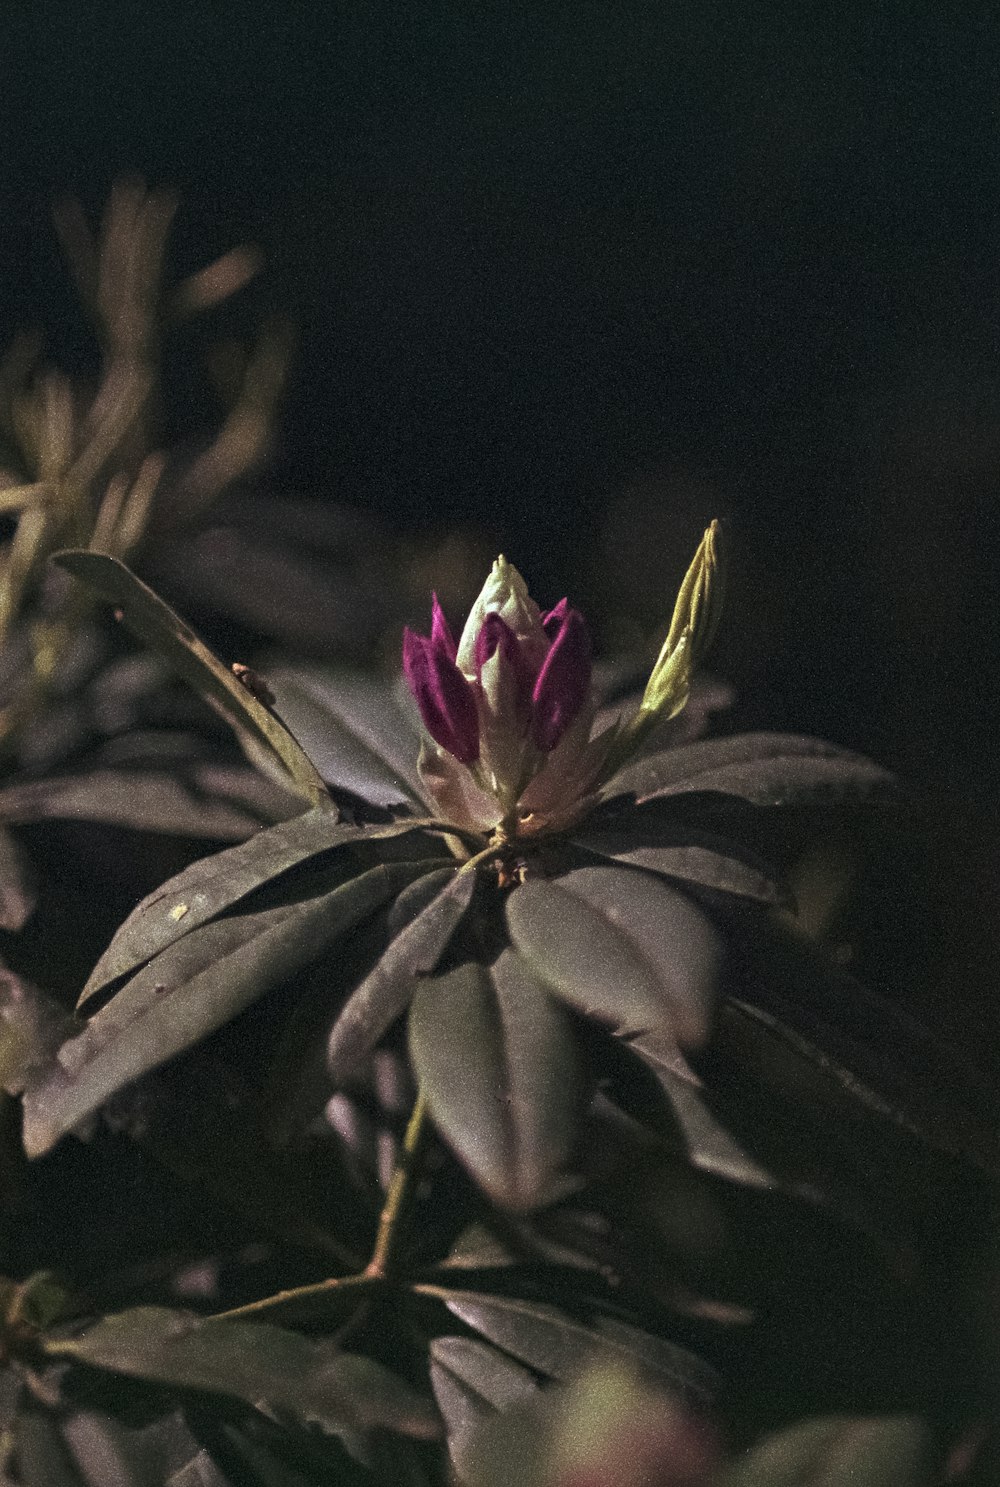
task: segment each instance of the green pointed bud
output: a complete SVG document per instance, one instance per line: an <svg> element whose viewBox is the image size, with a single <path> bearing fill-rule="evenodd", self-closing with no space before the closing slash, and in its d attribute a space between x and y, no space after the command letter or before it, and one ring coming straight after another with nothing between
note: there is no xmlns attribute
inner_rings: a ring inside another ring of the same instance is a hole
<svg viewBox="0 0 1000 1487"><path fill-rule="evenodd" d="M694 673L712 643L722 609L724 589L724 557L719 523L714 519L704 535L680 588L669 631L650 676L638 710L628 721L621 724L617 737L609 748L601 779L606 781L631 758L654 726L675 716L687 702Z"/></svg>
<svg viewBox="0 0 1000 1487"><path fill-rule="evenodd" d="M714 519L706 531L680 588L668 634L652 672L640 706L640 713L664 720L673 716L686 704L693 675L711 645L721 613L724 593L724 566L719 523Z"/></svg>

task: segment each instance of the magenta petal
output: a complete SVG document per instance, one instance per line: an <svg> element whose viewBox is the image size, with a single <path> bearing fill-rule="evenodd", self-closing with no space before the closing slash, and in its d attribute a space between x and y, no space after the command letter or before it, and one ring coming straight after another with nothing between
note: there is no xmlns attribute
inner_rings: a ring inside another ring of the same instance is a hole
<svg viewBox="0 0 1000 1487"><path fill-rule="evenodd" d="M532 711L531 734L533 742L543 752L551 752L576 717L589 694L591 679L591 642L585 622L578 611L567 608L557 621L558 627L548 654L540 670L532 695Z"/></svg>
<svg viewBox="0 0 1000 1487"><path fill-rule="evenodd" d="M494 612L487 612L475 640L475 662L477 675L481 674L483 666L498 649L514 677L519 706L523 709L522 723L526 717L531 695L534 678L517 637L500 615Z"/></svg>
<svg viewBox="0 0 1000 1487"><path fill-rule="evenodd" d="M479 728L474 689L439 644L406 628L403 637L403 667L408 685L415 699L425 726L431 737L463 764L472 764L479 758Z"/></svg>
<svg viewBox="0 0 1000 1487"><path fill-rule="evenodd" d="M457 654L457 644L452 631L445 617L435 591L432 595L432 621L431 642L446 655L448 659L454 662Z"/></svg>
<svg viewBox="0 0 1000 1487"><path fill-rule="evenodd" d="M550 640L554 640L566 618L568 611L568 599L564 597L555 607L541 616L542 627Z"/></svg>

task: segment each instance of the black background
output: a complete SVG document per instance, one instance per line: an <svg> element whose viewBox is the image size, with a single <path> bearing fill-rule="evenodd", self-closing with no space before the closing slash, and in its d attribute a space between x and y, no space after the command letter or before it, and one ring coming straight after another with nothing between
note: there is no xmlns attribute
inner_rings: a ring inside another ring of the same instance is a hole
<svg viewBox="0 0 1000 1487"><path fill-rule="evenodd" d="M512 557L547 602L568 588L602 617L637 608L651 625L708 518L728 521L734 590L715 663L741 687L743 721L828 735L897 767L925 801L921 841L900 875L885 861L870 893L900 963L995 1034L996 898L997 578L1000 403L997 36L994 4L613 4L339 3L247 5L59 2L5 6L0 54L0 331L44 321L54 356L73 362L84 342L47 216L52 197L73 190L95 213L123 170L182 193L173 260L180 271L249 238L266 250L267 279L250 293L298 321L300 347L272 484L374 510L399 530L426 534L468 524ZM172 417L190 431L204 414L181 380Z"/></svg>

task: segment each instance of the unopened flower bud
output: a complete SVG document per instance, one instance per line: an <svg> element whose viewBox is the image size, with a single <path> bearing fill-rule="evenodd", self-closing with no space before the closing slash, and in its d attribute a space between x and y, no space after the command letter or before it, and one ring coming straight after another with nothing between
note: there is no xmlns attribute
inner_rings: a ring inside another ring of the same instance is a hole
<svg viewBox="0 0 1000 1487"><path fill-rule="evenodd" d="M714 520L706 531L679 591L669 631L647 685L640 707L640 713L665 719L674 716L687 701L692 676L708 649L716 631L723 604L724 575L719 524Z"/></svg>
<svg viewBox="0 0 1000 1487"><path fill-rule="evenodd" d="M471 611L457 646L435 597L431 637L422 637L407 630L404 636L404 671L425 725L438 750L424 746L418 766L426 787L448 819L480 831L486 822L507 836L540 832L570 820L585 807L611 739L589 739L595 708L591 695L591 644L585 621L564 599L543 617L516 569L500 556Z"/></svg>
<svg viewBox="0 0 1000 1487"><path fill-rule="evenodd" d="M457 664L464 674L471 678L476 672L475 648L480 629L488 613L498 614L520 643L527 662L536 671L549 648L538 607L530 597L524 580L516 568L502 555L496 559L490 574L470 612L457 647Z"/></svg>
<svg viewBox="0 0 1000 1487"><path fill-rule="evenodd" d="M546 617L545 628L552 637L549 651L538 674L532 695L531 736L537 748L547 754L553 750L577 715L590 693L591 679L591 642L585 622L578 611L567 608L565 600Z"/></svg>
<svg viewBox="0 0 1000 1487"><path fill-rule="evenodd" d="M433 739L463 764L470 765L478 759L480 750L478 713L473 689L448 653L450 633L429 637L421 636L406 628L403 641L403 666L408 685L416 701L424 724Z"/></svg>

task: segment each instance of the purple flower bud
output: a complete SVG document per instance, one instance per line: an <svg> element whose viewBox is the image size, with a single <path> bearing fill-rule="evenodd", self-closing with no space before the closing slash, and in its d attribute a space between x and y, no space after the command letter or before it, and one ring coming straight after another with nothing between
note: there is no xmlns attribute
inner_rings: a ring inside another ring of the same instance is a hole
<svg viewBox="0 0 1000 1487"><path fill-rule="evenodd" d="M476 674L481 678L483 667L498 650L513 680L518 711L522 716L522 722L526 725L535 677L517 637L500 615L490 611L485 616L476 638L475 647L475 660Z"/></svg>
<svg viewBox="0 0 1000 1487"><path fill-rule="evenodd" d="M550 641L554 640L566 618L568 611L568 599L564 597L555 607L541 616L542 627Z"/></svg>
<svg viewBox="0 0 1000 1487"><path fill-rule="evenodd" d="M545 618L552 621L555 631L548 654L540 670L533 689L531 732L533 742L542 752L549 753L553 750L577 715L589 695L591 679L591 642L583 617L578 611L566 607L565 601Z"/></svg>
<svg viewBox="0 0 1000 1487"><path fill-rule="evenodd" d="M457 649L457 644L452 631L445 617L435 591L432 595L432 623L431 642L452 661L456 661Z"/></svg>
<svg viewBox="0 0 1000 1487"><path fill-rule="evenodd" d="M420 636L406 627L403 639L403 668L409 688L415 699L425 727L432 738L463 764L473 764L479 757L479 728L475 692L447 651L447 636L439 632L437 637Z"/></svg>

